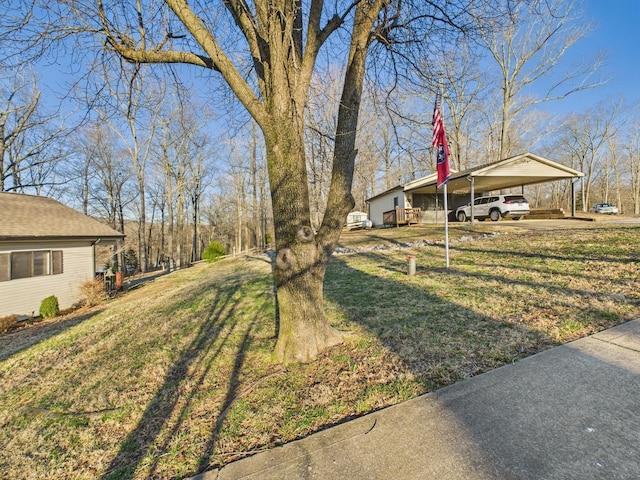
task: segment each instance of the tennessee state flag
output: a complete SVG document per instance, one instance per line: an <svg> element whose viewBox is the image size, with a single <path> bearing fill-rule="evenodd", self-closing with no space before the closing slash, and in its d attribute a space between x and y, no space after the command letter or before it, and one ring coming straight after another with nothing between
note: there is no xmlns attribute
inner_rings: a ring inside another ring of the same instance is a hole
<svg viewBox="0 0 640 480"><path fill-rule="evenodd" d="M450 153L447 141L439 104L440 102L440 96L438 95L435 102L433 117L433 137L432 146L436 147L437 155L437 188L439 188L446 184L450 176L449 159L449 155Z"/></svg>

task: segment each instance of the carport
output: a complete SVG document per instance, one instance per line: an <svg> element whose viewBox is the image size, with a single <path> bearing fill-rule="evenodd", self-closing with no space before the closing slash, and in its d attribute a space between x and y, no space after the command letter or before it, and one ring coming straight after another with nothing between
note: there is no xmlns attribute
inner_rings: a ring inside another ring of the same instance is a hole
<svg viewBox="0 0 640 480"><path fill-rule="evenodd" d="M461 172L451 173L447 188L450 195L462 196L468 194L469 201L473 206L473 200L477 193L481 194L506 189L561 180L571 180L571 192L572 216L576 215L575 200L575 187L577 179L585 174L535 154L525 153L489 164L472 168ZM413 199L419 195L432 195L437 199L438 193L435 175L430 175L404 185L404 194ZM457 208L454 203L450 202L453 208ZM473 222L473 208L471 218Z"/></svg>

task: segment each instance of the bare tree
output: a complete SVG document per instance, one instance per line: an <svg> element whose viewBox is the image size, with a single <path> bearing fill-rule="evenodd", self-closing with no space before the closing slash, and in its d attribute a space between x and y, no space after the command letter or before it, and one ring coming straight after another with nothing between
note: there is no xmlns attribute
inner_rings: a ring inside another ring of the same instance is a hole
<svg viewBox="0 0 640 480"><path fill-rule="evenodd" d="M500 96L497 132L498 144L496 160L503 159L514 153L514 144L519 137L512 132L514 121L520 113L538 104L564 98L573 93L596 86L598 82L590 82L590 79L599 68L601 63L597 57L589 59L588 64L565 73L556 80L549 74L558 70L562 59L567 50L589 31L589 27L576 13L573 1L551 2L544 0L522 1L511 2L513 7L505 18L506 24L495 24L490 28L482 30L482 42L497 66L497 83ZM550 86L544 95L537 97L526 94L526 88L544 78L549 78Z"/></svg>
<svg viewBox="0 0 640 480"><path fill-rule="evenodd" d="M248 240L246 220L247 189L247 185L249 181L249 170L245 153L241 148L232 149L228 162L228 167L226 172L232 183L232 188L233 196L228 199L233 199L234 216L234 238L233 253L236 254L243 252Z"/></svg>
<svg viewBox="0 0 640 480"><path fill-rule="evenodd" d="M615 107L606 108L603 104L582 114L571 114L560 129L558 150L569 159L571 168L577 169L586 175L582 178L581 198L582 210L587 211L590 201L592 185L597 175L598 162L601 158L602 148L615 133L615 123L617 111Z"/></svg>
<svg viewBox="0 0 640 480"><path fill-rule="evenodd" d="M124 76L113 75L109 69L104 68L104 80L108 90L110 100L103 112L102 119L110 125L125 147L132 162L137 181L138 191L138 238L140 265L142 272L146 272L149 264L147 256L146 235L146 171L156 126L158 125L158 115L163 103L163 92L162 86L155 89L150 76L145 76L141 65L135 65L131 68L123 69Z"/></svg>
<svg viewBox="0 0 640 480"><path fill-rule="evenodd" d="M265 248L266 219L266 208L267 174L263 159L264 157L263 153L259 147L259 140L257 137L256 125L252 122L251 129L251 140L250 163L249 167L250 175L250 183L252 203L252 226L254 233L254 247L261 249Z"/></svg>
<svg viewBox="0 0 640 480"><path fill-rule="evenodd" d="M156 267L163 266L166 259L167 252L166 247L165 227L167 204L167 194L165 180L163 173L157 166L152 164L155 168L151 178L151 182L148 186L148 195L151 211L151 222L148 228L148 239L149 257ZM154 247L156 254L154 258L153 254Z"/></svg>
<svg viewBox="0 0 640 480"><path fill-rule="evenodd" d="M237 253L264 247L267 224L267 175L263 152L255 123L249 122L233 136L217 142L216 156L226 160L226 168L220 168L216 187L220 203L228 203L214 208L217 212L217 227L229 232L228 237L233 239L229 244L230 250ZM233 214L227 215L222 213L233 209ZM229 224L222 227L221 222Z"/></svg>
<svg viewBox="0 0 640 480"><path fill-rule="evenodd" d="M255 124L248 123L232 137L216 140L216 161L220 159L220 165L216 170L217 174L211 180L210 188L212 192L203 208L203 213L209 221L210 239L218 241L225 246L228 253L240 253L254 248L263 249L272 235L269 228L271 224L269 210L267 174L263 151L260 146Z"/></svg>
<svg viewBox="0 0 640 480"><path fill-rule="evenodd" d="M377 179L379 172L383 172L383 180L386 181L385 171L381 165L381 160L378 154L377 148L378 142L376 124L374 119L369 115L365 114L362 122L360 122L358 136L358 157L355 166L353 192L356 203L355 209L364 210L366 207L366 200L383 190L384 186L378 184ZM367 111L367 105L363 109Z"/></svg>
<svg viewBox="0 0 640 480"><path fill-rule="evenodd" d="M194 262L200 259L199 243L199 238L200 210L202 197L209 183L210 174L213 167L212 149L208 138L204 135L194 135L192 161L188 164L187 169L185 183L185 190L190 202L192 218L192 240L191 261Z"/></svg>
<svg viewBox="0 0 640 480"><path fill-rule="evenodd" d="M35 76L24 70L0 71L0 191L34 191L39 195L44 185L52 185L56 182L55 171L58 162L68 154L67 150L63 149L60 141L67 133L60 123L60 116L52 114L45 114L41 101L41 92L37 88Z"/></svg>
<svg viewBox="0 0 640 480"><path fill-rule="evenodd" d="M177 102L171 106L167 105L157 128L156 149L156 166L164 180L164 186L163 190L166 194L166 201L168 229L168 259L170 268L179 267L183 265L183 248L182 239L184 204L184 196L188 166L191 160L192 134L191 125L181 102Z"/></svg>
<svg viewBox="0 0 640 480"><path fill-rule="evenodd" d="M608 141L608 153L609 151L612 158L613 179L616 199L616 204L620 206L622 209L621 213L624 213L628 210L623 206L622 195L623 184L622 183L623 167L621 155L620 155L616 145L612 145L612 141Z"/></svg>
<svg viewBox="0 0 640 480"><path fill-rule="evenodd" d="M474 166L481 159L471 154L472 150L472 144L478 140L473 138L473 133L477 134L477 130L472 123L474 119L473 110L484 90L483 80L479 74L478 64L476 60L468 49L460 49L457 56L451 56L446 59L447 64L445 68L447 83L447 92L444 96L451 120L451 128L449 132L453 154L452 166L459 171Z"/></svg>
<svg viewBox="0 0 640 480"><path fill-rule="evenodd" d="M318 229L322 222L331 180L332 160L333 149L335 142L336 114L340 95L338 73L332 70L327 76L312 82L309 97L307 102L305 143L308 154L307 163L310 203L311 225L314 230Z"/></svg>
<svg viewBox="0 0 640 480"><path fill-rule="evenodd" d="M636 215L640 214L640 122L637 118L630 126L628 137L623 143L627 145L623 150L625 158L624 160L625 168L628 173L633 207L633 213Z"/></svg>
<svg viewBox="0 0 640 480"><path fill-rule="evenodd" d="M426 108L417 117L417 122L430 128L436 94L440 91L447 106L445 110L448 139L452 155L450 160L452 168L459 170L472 167L485 156L477 153L476 143L487 144L477 137L487 136L486 127L479 128L486 113L480 109L491 110L485 98L487 89L487 76L481 67L482 63L478 53L474 52L472 38L463 38L455 45L435 54L427 49L421 52L415 72L415 79L410 86L409 93L415 98L423 99Z"/></svg>
<svg viewBox="0 0 640 480"><path fill-rule="evenodd" d="M77 152L78 156L82 158L83 169L87 175L80 179L86 187L86 209L85 213L105 219L110 226L121 233L125 233L125 208L134 200L129 183L132 173L123 151L118 149L115 135L109 127L102 123L95 123L86 127ZM114 265L118 262L123 266L124 248L120 245L113 248L113 261ZM119 251L122 256L121 260L116 257Z"/></svg>

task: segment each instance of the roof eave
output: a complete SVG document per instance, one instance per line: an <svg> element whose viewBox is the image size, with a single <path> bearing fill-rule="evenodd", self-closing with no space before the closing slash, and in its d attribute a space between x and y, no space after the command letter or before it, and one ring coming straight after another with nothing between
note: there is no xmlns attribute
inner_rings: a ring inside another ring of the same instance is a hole
<svg viewBox="0 0 640 480"><path fill-rule="evenodd" d="M403 191L404 189L403 185L398 185L394 187L393 187L370 198L365 200L365 204L375 199L396 191Z"/></svg>
<svg viewBox="0 0 640 480"><path fill-rule="evenodd" d="M22 242L27 241L84 241L100 243L101 242L116 242L124 239L126 235L117 235L119 236L111 235L86 235L84 236L0 236L0 241L18 241Z"/></svg>

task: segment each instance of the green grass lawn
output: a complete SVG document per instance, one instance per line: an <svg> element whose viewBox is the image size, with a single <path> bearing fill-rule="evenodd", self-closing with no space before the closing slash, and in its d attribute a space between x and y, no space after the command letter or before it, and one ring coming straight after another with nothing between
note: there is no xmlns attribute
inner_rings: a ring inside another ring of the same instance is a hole
<svg viewBox="0 0 640 480"><path fill-rule="evenodd" d="M451 230L451 267L445 270L441 227L416 227L344 234L341 243L358 252L334 257L328 270L325 288L326 313L337 328L345 332L345 343L329 351L311 364L282 367L271 360L274 343L274 304L270 265L266 258L240 258L192 268L167 275L92 310L79 312L0 337L0 471L5 479L180 478L304 436L327 427L512 362L532 354L640 316L640 228L600 225L563 231L528 231L485 224L473 228L458 225ZM407 254L417 256L417 275L406 276ZM394 247L426 238L430 243L409 249ZM481 237L500 227L501 235ZM386 245L394 248L373 250L372 245Z"/></svg>

